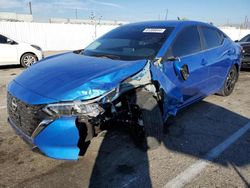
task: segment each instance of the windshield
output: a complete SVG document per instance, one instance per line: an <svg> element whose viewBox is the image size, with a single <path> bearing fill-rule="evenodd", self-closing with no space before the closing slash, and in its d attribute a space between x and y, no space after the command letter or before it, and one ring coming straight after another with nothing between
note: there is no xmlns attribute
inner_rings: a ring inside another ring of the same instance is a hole
<svg viewBox="0 0 250 188"><path fill-rule="evenodd" d="M156 55L159 50L167 39L171 33L173 29L172 27L154 27L140 26L130 25L128 26L122 26L111 31L103 36L92 43L82 52L84 55L101 57L105 57L115 59L128 60L149 59L153 59Z"/></svg>

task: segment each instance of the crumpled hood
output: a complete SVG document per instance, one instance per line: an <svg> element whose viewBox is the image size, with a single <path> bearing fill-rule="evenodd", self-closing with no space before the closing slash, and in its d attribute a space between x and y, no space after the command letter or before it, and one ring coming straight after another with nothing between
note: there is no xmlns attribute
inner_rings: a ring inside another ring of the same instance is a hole
<svg viewBox="0 0 250 188"><path fill-rule="evenodd" d="M147 60L128 61L114 60L104 58L90 57L71 52L47 58L30 67L17 77L14 80L17 84L35 94L58 101L85 100L99 96L117 86L123 80L141 70L146 64ZM17 96L19 98L23 97Z"/></svg>

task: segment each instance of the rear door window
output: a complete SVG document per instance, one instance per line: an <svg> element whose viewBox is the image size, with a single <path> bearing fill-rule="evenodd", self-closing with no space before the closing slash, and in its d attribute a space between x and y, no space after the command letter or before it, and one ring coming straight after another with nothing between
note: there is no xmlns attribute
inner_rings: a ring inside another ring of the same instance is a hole
<svg viewBox="0 0 250 188"><path fill-rule="evenodd" d="M177 36L170 48L168 54L169 57L171 53L171 56L180 57L189 55L201 51L201 43L199 34L198 30L196 26L190 26L192 27L188 27L182 30L180 34L178 35Z"/></svg>
<svg viewBox="0 0 250 188"><path fill-rule="evenodd" d="M224 37L221 36L221 35L216 29L207 27L201 27L202 35L203 33L204 43L204 48L207 49L214 48L220 46L223 42Z"/></svg>

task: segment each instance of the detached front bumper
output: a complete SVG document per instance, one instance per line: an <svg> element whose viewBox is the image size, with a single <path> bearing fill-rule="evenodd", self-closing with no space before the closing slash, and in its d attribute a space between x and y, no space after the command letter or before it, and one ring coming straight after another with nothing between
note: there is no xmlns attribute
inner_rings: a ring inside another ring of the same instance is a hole
<svg viewBox="0 0 250 188"><path fill-rule="evenodd" d="M80 150L78 147L79 136L79 132L76 125L76 117L62 117L55 120L48 125L39 133L33 138L27 135L17 126L13 122L9 117L8 121L11 126L22 139L33 149L38 148L40 152L49 157L57 159L70 160L77 160Z"/></svg>

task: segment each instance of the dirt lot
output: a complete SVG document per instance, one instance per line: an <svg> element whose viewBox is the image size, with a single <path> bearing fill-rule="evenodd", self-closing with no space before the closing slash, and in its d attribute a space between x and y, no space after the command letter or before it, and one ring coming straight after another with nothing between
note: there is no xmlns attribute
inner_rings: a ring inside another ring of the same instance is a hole
<svg viewBox="0 0 250 188"><path fill-rule="evenodd" d="M199 161L206 161L205 155L217 146L223 142L238 130L249 123L250 113L250 71L242 71L234 92L230 97L222 97L214 95L207 98L200 102L195 104L180 112L165 132L164 140L159 148L152 151L144 152L137 149L130 138L125 132L117 131L103 132L98 137L94 138L87 151L86 155L78 161L61 161L48 158L30 150L28 146L19 138L9 126L6 121L7 117L6 106L6 84L18 74L24 70L22 68L14 66L15 67L0 67L0 187L112 187L162 187L175 178L180 176L187 180L182 184L186 187L250 187L250 131L248 131L240 137L214 160L210 160L207 166L198 171L201 166ZM194 164L199 164L193 169L192 173L197 172L192 178L188 177L187 169ZM182 178L177 181L181 182Z"/></svg>

